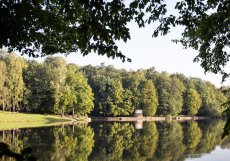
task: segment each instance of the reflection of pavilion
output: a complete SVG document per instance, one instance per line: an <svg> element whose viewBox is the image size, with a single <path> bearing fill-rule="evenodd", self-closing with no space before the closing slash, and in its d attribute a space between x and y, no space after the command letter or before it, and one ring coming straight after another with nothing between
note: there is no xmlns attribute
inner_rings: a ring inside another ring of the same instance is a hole
<svg viewBox="0 0 230 161"><path fill-rule="evenodd" d="M143 129L143 120L138 120L136 122L135 120L134 126L135 124L135 129Z"/></svg>

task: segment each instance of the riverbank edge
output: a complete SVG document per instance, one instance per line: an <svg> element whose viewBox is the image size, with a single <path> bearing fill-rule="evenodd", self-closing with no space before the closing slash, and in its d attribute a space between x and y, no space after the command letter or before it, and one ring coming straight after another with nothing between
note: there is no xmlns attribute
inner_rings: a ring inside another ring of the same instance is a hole
<svg viewBox="0 0 230 161"><path fill-rule="evenodd" d="M183 121L196 120L200 120L207 119L207 117L199 116L162 116L154 117L148 116L144 117L145 116L141 117L91 117L91 120L94 121L109 121L113 122L114 121L119 122L123 122L140 121L163 121L172 120Z"/></svg>
<svg viewBox="0 0 230 161"><path fill-rule="evenodd" d="M46 127L50 126L69 125L82 123L84 124L93 121L93 122L98 121L119 122L150 121L159 121L176 120L181 121L196 120L200 120L207 119L207 117L197 116L189 117L191 116L163 116L153 117L149 116L135 117L78 117L72 118L72 116L68 116L62 117L59 115L52 115L36 114L20 113L2 112L1 110L0 115L0 130L16 129L23 128L27 128ZM47 120L52 120L51 122L49 121L44 121ZM24 116L23 120L20 119Z"/></svg>

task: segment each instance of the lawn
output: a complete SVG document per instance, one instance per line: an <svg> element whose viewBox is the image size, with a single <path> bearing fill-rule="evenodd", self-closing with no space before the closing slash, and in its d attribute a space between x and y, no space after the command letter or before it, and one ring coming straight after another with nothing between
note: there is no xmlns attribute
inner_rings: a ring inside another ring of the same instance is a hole
<svg viewBox="0 0 230 161"><path fill-rule="evenodd" d="M48 115L34 114L16 113L4 112L0 111L0 130L4 130L18 128L36 127L47 126L57 125L61 124L65 122L69 122L74 121L70 118L63 118L59 116L53 115Z"/></svg>

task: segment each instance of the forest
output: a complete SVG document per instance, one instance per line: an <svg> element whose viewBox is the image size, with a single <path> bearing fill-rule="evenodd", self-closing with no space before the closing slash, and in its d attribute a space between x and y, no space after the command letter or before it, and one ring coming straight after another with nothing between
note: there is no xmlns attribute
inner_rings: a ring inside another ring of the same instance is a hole
<svg viewBox="0 0 230 161"><path fill-rule="evenodd" d="M68 64L63 57L47 56L43 62L39 62L34 60L27 60L13 53L8 53L2 50L0 54L0 109L6 111L51 114L86 116L131 116L136 109L142 109L145 116L158 116L179 115L220 117L225 109L221 106L227 99L222 90L217 88L211 83L198 78L188 77L182 74L170 74L166 72L157 72L154 67L147 69L140 69L136 71L121 69L117 69L110 65L106 67L103 63L98 66L89 65L81 67L75 64Z"/></svg>

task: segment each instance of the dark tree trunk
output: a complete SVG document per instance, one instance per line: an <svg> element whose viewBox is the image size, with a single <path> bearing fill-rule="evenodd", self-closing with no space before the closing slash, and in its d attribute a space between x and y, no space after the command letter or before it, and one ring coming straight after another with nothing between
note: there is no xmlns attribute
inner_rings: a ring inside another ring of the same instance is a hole
<svg viewBox="0 0 230 161"><path fill-rule="evenodd" d="M72 116L74 119L75 113L75 108L73 106L72 112Z"/></svg>

